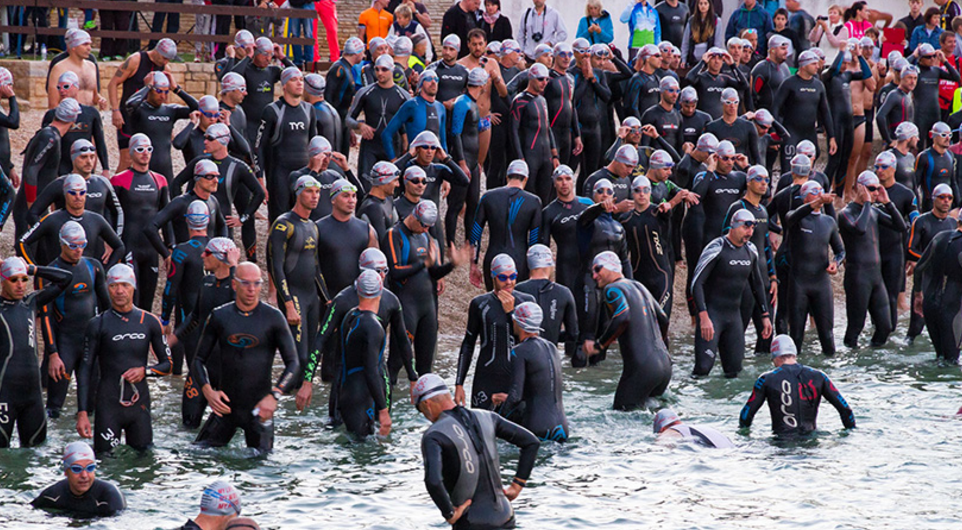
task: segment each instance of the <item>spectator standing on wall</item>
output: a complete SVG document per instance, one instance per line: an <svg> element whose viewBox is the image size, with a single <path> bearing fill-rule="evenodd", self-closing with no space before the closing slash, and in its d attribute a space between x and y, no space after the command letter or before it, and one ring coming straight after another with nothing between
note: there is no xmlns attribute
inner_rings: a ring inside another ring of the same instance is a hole
<svg viewBox="0 0 962 530"><path fill-rule="evenodd" d="M334 0L315 0L314 5L316 13L324 27L329 50L329 59L332 64L340 58L340 49L338 39L338 26L336 6ZM319 39L319 32L315 31L315 60L319 60L319 52L320 48Z"/></svg>
<svg viewBox="0 0 962 530"><path fill-rule="evenodd" d="M484 11L481 18L479 27L484 30L487 38L487 42L503 42L504 40L513 39L513 31L510 20L501 13L501 0L485 0L484 5Z"/></svg>
<svg viewBox="0 0 962 530"><path fill-rule="evenodd" d="M610 14L604 10L602 5L601 0L588 0L586 4L586 15L580 20L576 35L576 38L584 38L591 44L610 44L614 39L613 26Z"/></svg>
<svg viewBox="0 0 962 530"><path fill-rule="evenodd" d="M305 13L305 18L288 18L288 37L302 37L312 39L314 38L314 18ZM307 45L291 45L293 61L296 66L303 71L305 71L305 65L314 61L314 47ZM313 3L309 0L289 0L291 9L309 10L314 11Z"/></svg>
<svg viewBox="0 0 962 530"><path fill-rule="evenodd" d="M390 27L394 21L393 15L387 11L388 0L374 0L371 7L360 14L359 21L359 31L358 36L367 44L372 39L376 37L387 38Z"/></svg>
<svg viewBox="0 0 962 530"><path fill-rule="evenodd" d="M535 48L540 44L545 44L552 48L556 44L567 41L568 36L567 30L559 12L555 9L546 5L546 0L533 0L533 6L528 8L522 17L522 22L516 39L520 45L522 50L529 64L534 64Z"/></svg>

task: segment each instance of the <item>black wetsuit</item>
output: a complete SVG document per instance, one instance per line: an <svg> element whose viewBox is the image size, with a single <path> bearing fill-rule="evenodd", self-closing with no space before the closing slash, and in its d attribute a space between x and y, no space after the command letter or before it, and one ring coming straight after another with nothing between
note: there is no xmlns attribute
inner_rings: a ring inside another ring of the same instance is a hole
<svg viewBox="0 0 962 530"><path fill-rule="evenodd" d="M478 261L484 229L488 225L489 237L483 263L483 275L487 289L491 290L493 285L490 270L491 261L499 254L504 253L512 257L516 265L519 281L524 281L528 275L526 256L528 248L540 241L541 212L542 204L538 197L533 194L516 187L507 186L488 191L482 196L470 237L470 242L476 249L475 263Z"/></svg>
<svg viewBox="0 0 962 530"><path fill-rule="evenodd" d="M660 103L645 110L640 119L643 125L654 125L659 134L659 138L665 140L675 150L674 154L683 153L683 146L685 141L682 132L682 117L680 111L674 108L667 110ZM649 137L643 135L642 144L649 145L653 142ZM644 160L644 164L647 168L647 157L643 159L639 158L640 161ZM677 156L674 160L678 160Z"/></svg>
<svg viewBox="0 0 962 530"><path fill-rule="evenodd" d="M946 68L938 66L928 66L918 65L919 72L916 86L913 92L915 103L915 116L914 121L920 132L920 148L926 148L932 145L932 140L928 134L935 122L941 121L942 113L939 102L940 80L945 80L956 83L960 82L960 73L952 66L951 61L947 61L942 65Z"/></svg>
<svg viewBox="0 0 962 530"><path fill-rule="evenodd" d="M557 253L555 277L557 282L573 292L576 287L581 270L580 257L577 235L577 220L579 215L593 203L588 199L580 196L569 202L564 202L559 199L555 199L542 210L540 234L540 243L547 245L553 240L557 249Z"/></svg>
<svg viewBox="0 0 962 530"><path fill-rule="evenodd" d="M184 169L175 178L170 191L174 198L181 194L183 186L192 184L194 167L201 159L208 159L218 167L219 173L218 186L213 195L222 209L222 214L226 216L231 214L231 205L233 205L239 217L246 219L242 229L242 240L249 260L256 253L256 234L247 234L247 227L264 200L265 192L247 164L231 155L219 160L208 154L203 154L187 163ZM233 228L227 228L228 237L232 238Z"/></svg>
<svg viewBox="0 0 962 530"><path fill-rule="evenodd" d="M92 258L82 257L77 263L68 263L62 256L55 259L49 266L67 271L73 274L69 289L62 291L56 299L42 309L42 329L46 356L57 353L64 366L67 375L56 382L47 374L43 374L47 379L47 410L52 412L54 416L58 415L68 392L71 376L78 370L83 358L83 348L86 325L98 312L106 310L110 305L106 284L104 268L100 262ZM38 283L41 288L45 282L41 279Z"/></svg>
<svg viewBox="0 0 962 530"><path fill-rule="evenodd" d="M503 490L496 437L520 448L516 477L525 481L530 477L540 444L536 436L526 429L491 412L456 407L441 413L436 421L426 431L421 441L421 449L425 470L425 485L432 499L444 518L452 517L456 508L471 499L472 505L452 527L456 530L514 528L514 511Z"/></svg>
<svg viewBox="0 0 962 530"><path fill-rule="evenodd" d="M660 100L660 78L656 73L648 74L642 71L636 71L628 81L623 99L627 115L641 119L642 115L649 109L658 104Z"/></svg>
<svg viewBox="0 0 962 530"><path fill-rule="evenodd" d="M956 323L962 304L962 266L959 261L962 254L962 233L957 230L947 230L936 235L920 258L914 274L915 283L919 285L923 298L923 314L930 337L938 358L954 365L959 361L959 334Z"/></svg>
<svg viewBox="0 0 962 530"><path fill-rule="evenodd" d="M126 260L136 274L138 284L137 307L152 307L158 276L158 255L143 231L135 227L146 227L169 202L166 178L154 172L143 173L130 169L114 176L111 181L124 212L125 225L129 228L123 233L123 242L127 251ZM172 241L174 236L168 232L167 240ZM166 225L163 230L170 230Z"/></svg>
<svg viewBox="0 0 962 530"><path fill-rule="evenodd" d="M8 98L9 110L9 114L0 109L0 170L9 177L14 167L11 160L11 148L9 138L9 131L19 129L20 125L20 117L19 106L16 96Z"/></svg>
<svg viewBox="0 0 962 530"><path fill-rule="evenodd" d="M46 418L41 387L41 375L38 363L37 337L35 326L39 308L52 302L68 287L72 279L71 272L51 267L36 267L34 276L51 281L44 289L35 290L20 300L0 299L0 320L4 325L0 330L0 357L4 369L0 377L0 430L0 448L10 448L14 427L16 424L20 440L20 447L32 447L43 443L46 439Z"/></svg>
<svg viewBox="0 0 962 530"><path fill-rule="evenodd" d="M147 51L140 51L138 68L136 72L123 81L122 86L122 93L120 99L120 109L124 122L123 127L117 131L118 148L122 150L128 148L130 138L136 131L132 129L130 116L125 103L137 92L145 86L144 81L148 73L156 71L163 71L165 67L157 64L152 61Z"/></svg>
<svg viewBox="0 0 962 530"><path fill-rule="evenodd" d="M547 104L544 97L525 91L515 97L511 105L509 120L509 150L511 159L522 159L526 161L530 175L525 188L536 195L543 202L550 202L554 194L551 175L553 171L552 160L552 153L557 147L550 125ZM585 122L581 121L584 141ZM600 151L600 135L597 149ZM579 114L583 121L585 117Z"/></svg>
<svg viewBox="0 0 962 530"><path fill-rule="evenodd" d="M916 193L916 187L915 170L916 158L915 154L910 151L903 155L898 149L892 148L887 150L892 153L896 158L896 169L895 178L897 182L910 189L913 193Z"/></svg>
<svg viewBox="0 0 962 530"><path fill-rule="evenodd" d="M242 153L229 151L230 156L237 158L246 164L250 164L253 160L252 139L248 134L250 123L243 108L239 105L233 108L229 107L222 99L219 108L231 111L230 123L234 130L243 131L250 151L245 159ZM256 262L256 240L255 219L253 215L242 225L242 240L248 260ZM253 207L251 203L253 197L246 187L237 187L235 198L232 202L239 213ZM258 208L264 199L259 202L255 201Z"/></svg>
<svg viewBox="0 0 962 530"><path fill-rule="evenodd" d="M625 365L614 399L614 409L619 410L632 410L644 407L648 398L662 395L667 388L672 374L672 360L668 352L666 341L669 319L645 287L637 281L622 279L604 286L603 294L606 322L597 340L599 348L608 348L616 339Z"/></svg>
<svg viewBox="0 0 962 530"><path fill-rule="evenodd" d="M231 108L224 99L219 102L219 109L230 111L230 120L228 125L231 127L232 138L229 144L229 154L246 162L250 162L252 155L251 145L251 140L248 136L248 128L250 125L247 115L243 107L239 105ZM239 131L246 142L247 151L243 152L239 150L243 146L235 140L234 134Z"/></svg>
<svg viewBox="0 0 962 530"><path fill-rule="evenodd" d="M230 71L240 74L246 80L247 94L240 105L249 119L245 133L251 145L253 145L264 109L274 101L275 85L279 82L283 68L277 65L269 65L263 68L257 67L253 62L251 57L245 57L234 64ZM284 66L294 66L286 57L283 61Z"/></svg>
<svg viewBox="0 0 962 530"><path fill-rule="evenodd" d="M584 76L583 71L579 68L571 71L575 81L574 96L574 105L577 112L583 147L581 158L581 174L591 174L601 166L601 156L604 150L603 130L606 126L605 114L608 110L608 103L611 98L611 91L606 80L605 72L593 68L593 77L589 79ZM521 126L531 128L544 126L540 121L536 123L526 123ZM529 154L528 145L522 142L524 153ZM531 160L526 158L531 169ZM549 201L542 196L544 203ZM550 165L550 159L544 160ZM550 177L547 186L551 186ZM553 187L550 194L553 198Z"/></svg>
<svg viewBox="0 0 962 530"><path fill-rule="evenodd" d="M198 343L202 326L215 308L234 301L234 292L231 284L234 270L230 269L230 274L223 279L217 279L215 275L209 274L204 277L193 306L184 320L177 326L175 333L179 341L185 341L185 350L192 353L192 360ZM193 367L192 361L188 366L189 376L185 379L182 404L182 425L192 429L200 426L208 402L190 372ZM220 353L219 345L215 344L211 352L207 365L209 379L212 386L219 388L221 378Z"/></svg>
<svg viewBox="0 0 962 530"><path fill-rule="evenodd" d="M389 382L384 356L386 337L385 331L376 314L370 311L355 308L348 312L340 326L341 355L340 370L337 387L337 409L348 432L359 438L374 434L375 426L379 411L389 408L390 404L387 390Z"/></svg>
<svg viewBox="0 0 962 530"><path fill-rule="evenodd" d="M731 378L736 377L741 370L745 346L745 324L742 318L741 305L747 282L751 289L763 318L770 316L766 284L762 277L758 251L751 242L736 247L726 235L711 241L703 250L693 275L691 290L697 312L707 311L714 328L713 338L709 341L702 336L700 321L695 334L695 358L694 375L699 376L709 375L716 358L720 356L725 376Z"/></svg>
<svg viewBox="0 0 962 530"><path fill-rule="evenodd" d="M207 236L195 236L176 245L170 252L171 263L167 273L167 279L163 293L161 319L164 324L173 321L178 325L184 324L188 311L195 306L204 275L203 253L208 241ZM182 372L186 352L188 371L192 361L196 346L197 335L195 334L188 339L172 347L172 373L179 376Z"/></svg>
<svg viewBox="0 0 962 530"><path fill-rule="evenodd" d="M915 218L919 215L915 194L908 188L894 181L891 186L886 187L886 191L890 200L895 206L904 222L904 227L901 231L884 226L879 226L879 249L885 249L884 253L880 252L881 258L881 271L888 295L891 314L891 322L894 330L898 321L898 295L905 290L906 278L905 270L908 235L909 230Z"/></svg>
<svg viewBox="0 0 962 530"><path fill-rule="evenodd" d="M153 150L149 166L151 170L159 173L169 180L173 178L172 145L173 130L177 121L189 118L192 111L198 110L198 101L179 88L172 92L180 97L187 105L162 104L160 107L156 107L148 101L147 95L150 88L145 87L128 98L124 103L131 130L134 134L143 133L150 139Z"/></svg>
<svg viewBox="0 0 962 530"><path fill-rule="evenodd" d="M309 352L313 352L323 304L329 299L319 260L321 256L327 257L333 255L320 253L318 247L318 226L308 218L303 218L292 210L278 217L272 225L267 246L268 273L276 288L278 306L286 314L286 304L291 301L301 318L300 324L289 326L295 342L298 361L302 367L307 364ZM300 386L299 371L294 386Z"/></svg>
<svg viewBox="0 0 962 530"><path fill-rule="evenodd" d="M453 100L466 92L468 75L469 72L467 68L459 63L455 62L449 65L444 60L438 60L427 66L425 70L433 70L438 76L438 88L436 99L443 103Z"/></svg>
<svg viewBox="0 0 962 530"><path fill-rule="evenodd" d="M917 262L936 235L944 231L956 230L957 221L946 215L942 220L930 211L915 218L913 222L909 233L907 259L912 262ZM915 313L914 306L910 313L910 322L907 337L911 342L920 334L926 324L921 314ZM910 304L914 303L915 296L921 291L920 282L914 282L910 300Z"/></svg>
<svg viewBox="0 0 962 530"><path fill-rule="evenodd" d="M829 95L829 104L834 121L833 126L837 143L837 151L829 157L829 161L825 171L836 193L840 193L844 184L847 167L854 143L855 118L853 114L852 101L850 85L851 81L860 81L872 76L871 69L863 57L858 56L860 71L843 70L842 60L844 53L838 53L834 62L823 74L822 78Z"/></svg>
<svg viewBox="0 0 962 530"><path fill-rule="evenodd" d="M696 108L694 112L691 116L686 116L683 112L679 111L681 116L681 124L680 124L682 136L685 143L689 143L693 145L697 145L697 140L704 132L705 128L713 119L710 114Z"/></svg>
<svg viewBox="0 0 962 530"><path fill-rule="evenodd" d="M227 393L231 413L221 416L211 413L194 443L207 447L222 447L229 443L238 428L244 430L246 445L261 452L270 451L273 446L273 419L263 422L254 414L257 403L271 392L271 375L275 352L279 352L285 368L277 381L276 389L284 393L292 389L297 375L300 371L293 337L284 315L277 309L261 301L250 311L241 311L235 302L215 308L204 326L191 374L200 388L212 383L208 371L215 348L220 347L221 383L216 389Z"/></svg>
<svg viewBox="0 0 962 530"><path fill-rule="evenodd" d="M78 517L93 516L102 517L111 516L126 508L126 501L119 489L112 483L95 478L89 489L82 496L77 496L72 493L67 479L63 479L43 490L35 500L31 501L31 505L36 508L55 511L68 515Z"/></svg>
<svg viewBox="0 0 962 530"><path fill-rule="evenodd" d="M374 230L379 242L386 232L399 221L399 217L394 207L394 202L393 197L387 197L382 199L370 194L363 200L358 208L357 213L358 218L368 222Z"/></svg>
<svg viewBox="0 0 962 530"><path fill-rule="evenodd" d="M405 153L396 161L396 165L402 173L409 167L416 165L425 171L426 177L426 187L421 199L431 200L440 207L441 201L441 187L444 180L450 183L453 192L456 187L467 188L470 182L468 177L450 155L441 163L431 163L426 166L421 166L409 153ZM456 238L456 225L455 220L459 212L449 207L443 223L437 222L428 232L438 241L454 242ZM446 245L441 245L441 252L443 257ZM399 211L399 218L403 220L406 216ZM466 228L466 238L470 237ZM489 160L492 153L489 149ZM489 190L494 188L488 186Z"/></svg>
<svg viewBox="0 0 962 530"><path fill-rule="evenodd" d="M283 213L289 210L292 203L289 179L291 172L306 166L308 162L308 147L316 127L313 110L309 104L302 102L295 106L290 105L282 98L264 108L254 143L254 169L258 176L265 178L268 195L268 218L272 222Z"/></svg>
<svg viewBox="0 0 962 530"><path fill-rule="evenodd" d="M604 179L609 181L612 185L614 192L613 199L617 204L622 201L631 199L631 188L632 176L621 177L611 172L607 166L601 168L589 175L584 181L579 191L585 196L593 196L593 189L595 184L600 180Z"/></svg>
<svg viewBox="0 0 962 530"><path fill-rule="evenodd" d="M13 208L13 216L15 224L15 236L18 240L29 228L27 217L28 208L37 199L37 194L58 177L61 143L61 135L58 129L52 126L48 126L40 129L30 140L23 154L23 164L21 174L22 181L15 198Z"/></svg>
<svg viewBox="0 0 962 530"><path fill-rule="evenodd" d="M674 260L669 236L670 232L669 222L671 214L659 212L657 204L653 203L643 211L634 209L626 214L621 221L626 233L628 248L631 259L632 277L644 285L653 296L662 310L670 317L672 305L674 277Z"/></svg>
<svg viewBox="0 0 962 530"><path fill-rule="evenodd" d="M87 180L87 188L84 209L98 214L107 219L118 235L123 235L124 220L123 211L114 189L107 178L100 175L92 174ZM42 190L33 204L28 211L27 218L30 226L36 224L52 204L55 209L63 209L65 204L64 197L63 184L65 176L59 177Z"/></svg>
<svg viewBox="0 0 962 530"><path fill-rule="evenodd" d="M358 262L360 255L370 245L370 223L353 216L345 222L338 221L332 214L316 222L318 237L317 251L319 259L321 272L329 293L338 293L346 287L352 284L360 273Z"/></svg>
<svg viewBox="0 0 962 530"><path fill-rule="evenodd" d="M591 266L595 256L604 251L612 251L620 258L624 275L631 279L631 267L625 229L611 214L606 212L602 203L595 203L579 215L577 226L577 233L581 267L579 282L574 291L579 310L579 342L595 339L598 328L600 311L599 304L601 295L593 278ZM588 360L584 356L584 352L580 351L571 359L574 366L584 366ZM593 356L590 360L592 364L604 360L605 354Z"/></svg>
<svg viewBox="0 0 962 530"><path fill-rule="evenodd" d="M544 90L543 96L547 102L548 112L550 123L557 146L560 164L570 164L573 156L572 152L574 139L581 137L579 116L574 100L575 80L571 74L553 69L549 71L550 79Z"/></svg>
<svg viewBox="0 0 962 530"><path fill-rule="evenodd" d="M768 57L755 65L751 71L751 88L755 109L770 109L774 100L775 94L784 80L791 76L790 70L787 64L783 63L777 64Z"/></svg>
<svg viewBox="0 0 962 530"><path fill-rule="evenodd" d="M783 82L777 91L770 110L773 117L785 126L796 144L803 140L809 140L817 146L816 120L825 129L825 135L829 140L835 138L834 123L828 100L828 94L822 81L815 77L805 80L795 74ZM782 168L789 168L791 159L795 153L794 146L786 145L782 152L782 157L780 163Z"/></svg>
<svg viewBox="0 0 962 530"><path fill-rule="evenodd" d="M186 165L185 170L189 172L192 177L193 165L198 157L205 155L204 138L206 131L201 129L192 122L188 123L172 140L172 147L182 151L184 161ZM230 133L228 148L228 153L237 153L239 158L246 159L251 159L252 155L251 146L246 137L245 131L238 130L232 123L227 123Z"/></svg>
<svg viewBox="0 0 962 530"><path fill-rule="evenodd" d="M901 87L891 91L884 97L876 115L876 122L881 136L886 146L890 145L895 138L895 131L898 125L904 121L915 122L915 104L914 95L902 91Z"/></svg>
<svg viewBox="0 0 962 530"><path fill-rule="evenodd" d="M467 227L472 227L480 198L480 167L478 162L480 146L480 115L476 100L469 94L463 94L455 101L450 122L450 132L447 144L451 150L451 155L455 162L465 162L470 180L469 185L465 187L453 187L448 197L448 209L445 220L450 232L455 232L458 214L464 206L464 227L467 235Z"/></svg>
<svg viewBox="0 0 962 530"><path fill-rule="evenodd" d="M750 164L763 164L764 160L760 155L758 148L759 140L755 124L741 117L737 117L730 125L722 118L717 119L707 125L704 132L714 134L719 141L729 140L733 145L737 153L747 156Z"/></svg>
<svg viewBox="0 0 962 530"><path fill-rule="evenodd" d="M316 179L320 185L320 196L317 207L312 210L310 216L311 220L316 221L331 214L332 210L332 205L330 195L330 190L334 182L343 178L348 180L358 188L358 200L361 201L362 189L360 183L351 171L344 173L340 172L340 168L329 166L329 168L320 172L312 171L307 166L291 173L289 179L291 189L293 190L298 179L302 176L309 175ZM292 200L291 209L297 198L292 196Z"/></svg>
<svg viewBox="0 0 962 530"><path fill-rule="evenodd" d="M915 184L912 189L918 190L919 208L924 211L930 211L932 207L932 195L934 188L940 184L947 184L953 191L953 207L958 205L962 196L956 173L956 162L954 154L947 150L940 154L931 147L918 154L915 165Z"/></svg>
<svg viewBox="0 0 962 530"><path fill-rule="evenodd" d="M325 101L317 101L312 104L314 112L317 131L317 134L327 139L332 146L341 146L345 133L341 117L337 110L329 103Z"/></svg>
<svg viewBox="0 0 962 530"><path fill-rule="evenodd" d="M501 120L499 124L492 124L490 144L485 164L486 186L488 190L505 185L506 181L506 170L511 158L512 150L510 136L511 127L510 120L510 113L514 96L510 92L503 98L496 90L492 90L490 112L500 114ZM513 79L519 75L520 70L515 66L507 68L499 64L502 77L505 83L510 84Z"/></svg>
<svg viewBox="0 0 962 530"><path fill-rule="evenodd" d="M343 56L331 66L326 76L325 101L329 102L337 111L341 119L342 123L346 124L347 114L357 90L354 77L353 67ZM345 130L340 144L332 147L346 156L349 154L350 146L349 142L351 131Z"/></svg>
<svg viewBox="0 0 962 530"><path fill-rule="evenodd" d="M210 237L227 237L228 233L223 208L213 193L206 200L201 199L192 188L188 193L172 198L150 221L143 230L145 237L150 243L155 251L165 259L169 257L173 248L177 245L190 239L186 216L190 204L195 201L203 201L208 207L210 217L207 232ZM159 234L163 230L164 240Z"/></svg>
<svg viewBox="0 0 962 530"><path fill-rule="evenodd" d="M93 431L95 452L99 454L109 453L121 443L121 431L125 436L126 444L139 451L144 451L152 445L151 405L148 378L170 375L171 369L171 356L160 320L149 312L134 307L123 314L112 308L92 319L87 325L83 361L77 376L78 410L96 414ZM121 375L131 368L144 368L146 377L137 383L128 383ZM100 371L100 381L94 394L92 377L96 365ZM156 365L146 365L151 348L158 361Z"/></svg>
<svg viewBox="0 0 962 530"><path fill-rule="evenodd" d="M554 345L564 341L566 355L573 356L577 346L576 342L579 335L576 303L572 292L565 286L546 279L532 279L517 284L515 290L531 295L542 309L544 317L541 326L543 330L539 335Z"/></svg>
<svg viewBox="0 0 962 530"><path fill-rule="evenodd" d="M729 69L730 74L723 71L716 75L711 74L707 66L707 62L703 59L691 68L685 78L687 84L694 87L698 95L697 108L707 113L714 119L720 118L723 113L721 98L722 91L728 87L734 88L741 93L748 89L748 82L739 69Z"/></svg>
<svg viewBox="0 0 962 530"><path fill-rule="evenodd" d="M523 411L519 424L529 430L541 440L548 441L565 442L570 435L570 430L564 411L562 399L563 388L560 358L554 343L539 336L534 336L523 340L512 349L513 378L511 388L504 405L505 411L510 411L520 406Z"/></svg>
<svg viewBox="0 0 962 530"><path fill-rule="evenodd" d="M360 148L357 165L358 172L362 179L366 179L375 163L388 158L381 139L381 134L404 103L410 99L408 92L394 83L386 89L375 83L366 86L357 92L346 115L345 123L349 129L355 128L357 123L362 121L375 130L373 138L369 140L364 138L360 138ZM359 120L359 116L363 112L364 120ZM409 142L414 140L410 137Z"/></svg>
<svg viewBox="0 0 962 530"><path fill-rule="evenodd" d="M495 410L495 406L491 400L492 395L496 393L506 393L510 391L514 366L511 351L513 347L512 316L504 312L502 304L497 295L492 291L475 297L469 305L467 326L459 353L456 376L456 385L463 386L467 377L474 355L475 345L479 337L482 338L470 398L472 408ZM524 302L535 302L534 298L527 294L513 290L514 308ZM503 405L497 408L502 414L505 410Z"/></svg>
<svg viewBox="0 0 962 530"><path fill-rule="evenodd" d="M433 363L436 353L439 324L436 291L437 281L453 271L453 263L426 265L431 245L437 244L429 234L415 234L402 222L393 226L381 240L381 246L388 258L389 272L386 284L397 297L403 310L404 324L413 343L417 364L417 373L422 375L433 371ZM393 343L389 365L392 383L396 378L401 366L396 347Z"/></svg>
<svg viewBox="0 0 962 530"><path fill-rule="evenodd" d="M893 203L886 203L882 209L851 202L839 213L838 224L847 254L844 282L846 305L847 327L844 340L846 346L857 347L858 337L864 327L867 310L870 314L876 329L872 339L872 345L883 345L893 329L889 299L882 276L879 240L880 225L899 231L904 232L906 227L905 222ZM893 251L904 252L901 247L896 250L886 249L889 253Z"/></svg>
<svg viewBox="0 0 962 530"><path fill-rule="evenodd" d="M79 105L82 111L67 133L61 137L61 156L57 175L64 175L72 172L73 166L71 158L71 148L74 142L79 139L84 139L93 143L96 149L97 156L102 168L110 169L107 148L104 138L104 129L100 112L95 106ZM54 121L56 109L50 109L44 115L40 127L46 127Z"/></svg>
<svg viewBox="0 0 962 530"><path fill-rule="evenodd" d="M96 213L86 211L79 217L73 216L65 208L47 215L23 235L17 246L17 254L24 258L30 264L44 263L55 259L60 253L59 233L63 225L70 220L80 224L87 236L88 244L83 253L84 256L97 260L101 259L105 250L105 241L113 250L105 265L106 269L124 259L125 246L104 218Z"/></svg>
<svg viewBox="0 0 962 530"><path fill-rule="evenodd" d="M835 352L834 329L834 301L831 277L826 270L830 263L828 249L833 251L835 265L840 265L845 258L845 251L836 221L829 215L821 212L815 213L810 205L805 204L788 212L783 218L785 237L784 244L790 247L788 254L791 258L791 278L787 292L781 292L782 296L787 295L791 303L786 305L789 313L788 324L790 335L800 352L809 316L813 317L823 355L832 356Z"/></svg>
<svg viewBox="0 0 962 530"><path fill-rule="evenodd" d="M775 277L774 259L770 237L769 222L769 215L765 206L761 204L755 205L744 197L731 205L726 215L724 223L723 234L727 234L731 227L731 219L738 210L745 209L752 213L757 221L750 240L754 245L759 254L759 262L763 284L766 288L766 293L770 292L768 288ZM746 286L742 300L742 318L746 328L750 320L753 324L757 334L755 349L755 353L765 353L770 351L771 337L767 339L762 338L763 323L762 315L759 308L755 303L750 287ZM765 294L771 308L772 300L770 295Z"/></svg>
<svg viewBox="0 0 962 530"><path fill-rule="evenodd" d="M777 436L788 436L808 434L816 430L816 419L821 398L825 397L839 412L843 425L847 428L855 428L855 419L853 411L826 374L818 370L798 364L783 364L782 366L764 374L757 379L751 394L739 417L739 427L750 427L754 417L764 403L768 401L773 430Z"/></svg>

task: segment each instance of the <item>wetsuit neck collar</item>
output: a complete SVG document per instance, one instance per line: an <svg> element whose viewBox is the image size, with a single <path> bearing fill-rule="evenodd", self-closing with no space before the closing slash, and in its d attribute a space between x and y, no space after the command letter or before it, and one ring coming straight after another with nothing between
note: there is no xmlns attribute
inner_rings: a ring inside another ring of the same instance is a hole
<svg viewBox="0 0 962 530"><path fill-rule="evenodd" d="M137 308L133 304L128 311L120 311L112 304L110 310L117 315L122 317L126 317L134 313Z"/></svg>
<svg viewBox="0 0 962 530"><path fill-rule="evenodd" d="M253 306L247 310L245 310L241 307L239 302L235 300L234 306L239 313L243 316L250 316L260 305L260 300L258 299Z"/></svg>

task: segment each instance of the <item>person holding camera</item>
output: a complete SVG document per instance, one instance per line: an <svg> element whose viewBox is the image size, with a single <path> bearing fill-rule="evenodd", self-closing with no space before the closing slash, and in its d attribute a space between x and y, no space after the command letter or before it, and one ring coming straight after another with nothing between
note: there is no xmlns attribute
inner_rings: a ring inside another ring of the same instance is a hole
<svg viewBox="0 0 962 530"><path fill-rule="evenodd" d="M529 7L524 13L517 38L528 63L533 65L535 56L535 48L540 44L545 44L553 48L554 45L566 41L568 36L566 27L559 13L556 9L546 6L546 0L533 0L533 7Z"/></svg>

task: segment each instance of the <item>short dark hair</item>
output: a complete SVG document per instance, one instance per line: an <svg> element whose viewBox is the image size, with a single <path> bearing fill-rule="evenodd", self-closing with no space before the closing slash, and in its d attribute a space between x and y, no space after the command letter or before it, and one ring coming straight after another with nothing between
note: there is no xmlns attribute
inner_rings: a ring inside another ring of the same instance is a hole
<svg viewBox="0 0 962 530"><path fill-rule="evenodd" d="M484 0L484 3L487 4L493 4L499 7L500 10L501 5L501 1L499 0Z"/></svg>
<svg viewBox="0 0 962 530"><path fill-rule="evenodd" d="M951 28L954 32L959 33L960 31L960 27L962 27L962 17L955 17L952 22Z"/></svg>
<svg viewBox="0 0 962 530"><path fill-rule="evenodd" d="M487 36L484 30L477 28L473 28L468 32L467 36L467 40L470 41L476 37L480 37L487 42Z"/></svg>
<svg viewBox="0 0 962 530"><path fill-rule="evenodd" d="M955 33L947 31L944 31L940 34L939 39L939 43L940 45L944 45L946 41L950 38L955 38ZM962 18L962 17L955 17L958 18Z"/></svg>
<svg viewBox="0 0 962 530"><path fill-rule="evenodd" d="M773 19L777 16L780 15L784 16L786 20L789 18L789 14L786 8L777 8L772 17Z"/></svg>
<svg viewBox="0 0 962 530"><path fill-rule="evenodd" d="M923 16L923 22L928 23L930 18L934 16L941 16L939 8L935 7L929 7L925 12Z"/></svg>

